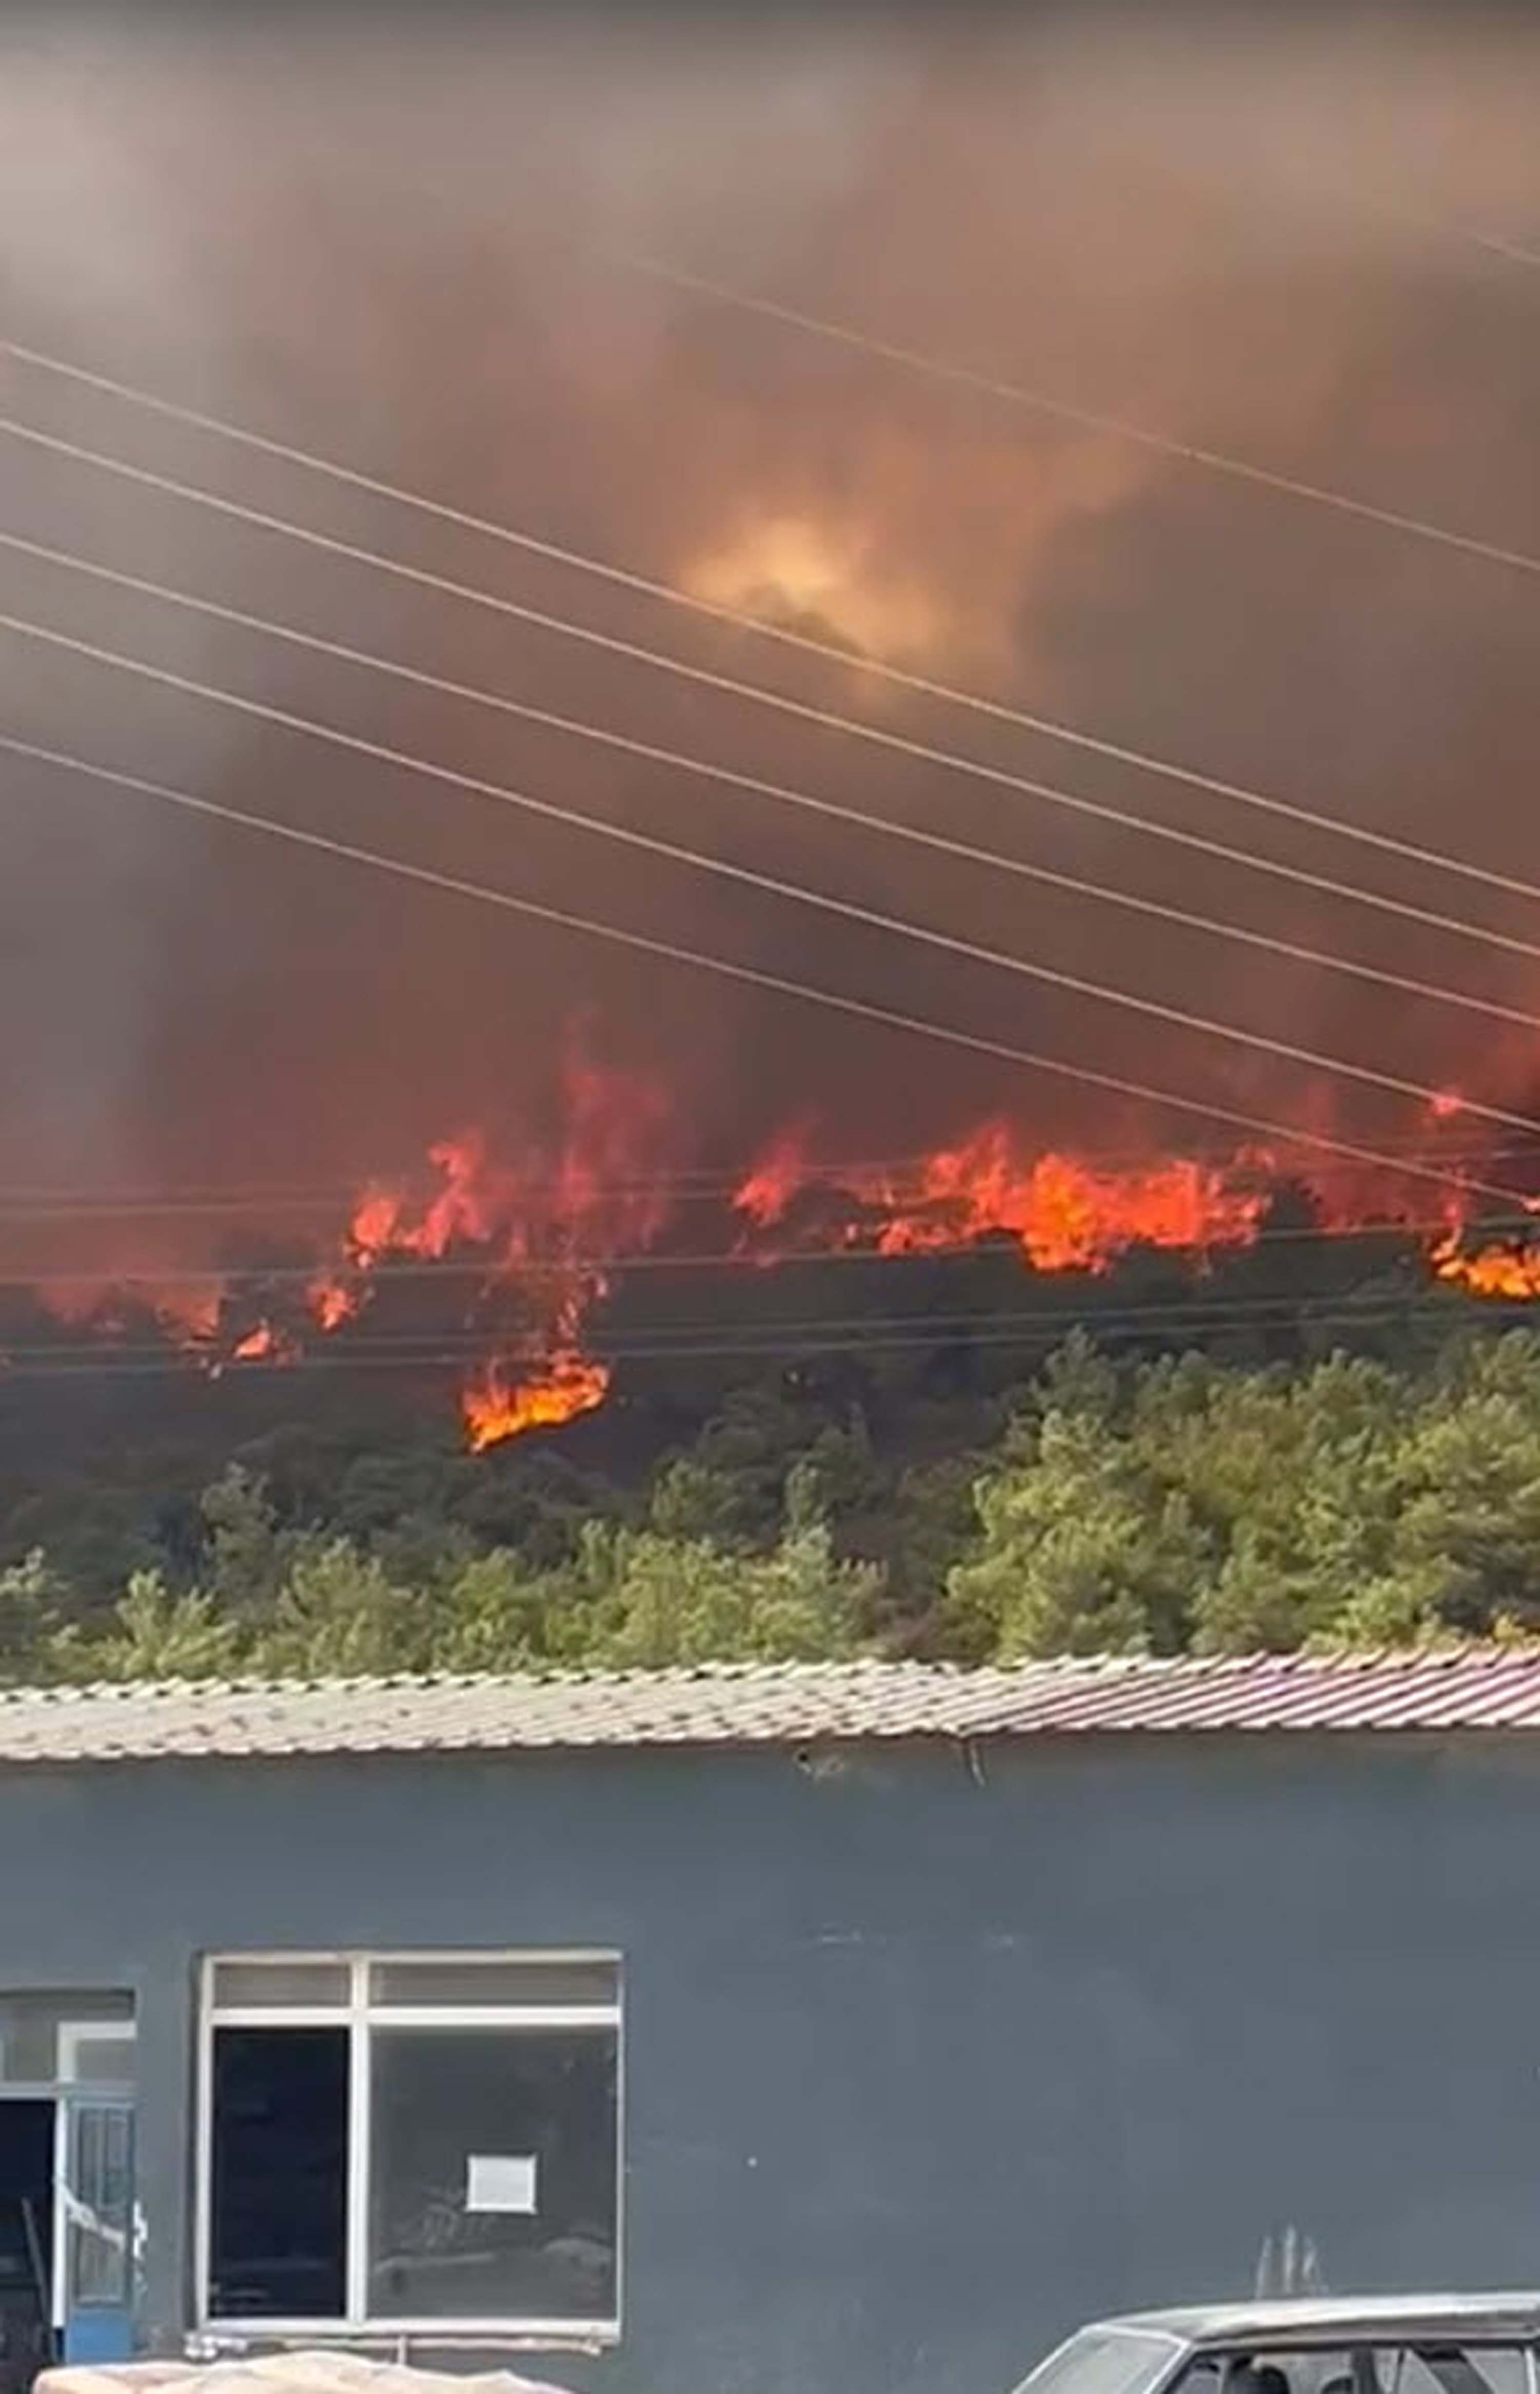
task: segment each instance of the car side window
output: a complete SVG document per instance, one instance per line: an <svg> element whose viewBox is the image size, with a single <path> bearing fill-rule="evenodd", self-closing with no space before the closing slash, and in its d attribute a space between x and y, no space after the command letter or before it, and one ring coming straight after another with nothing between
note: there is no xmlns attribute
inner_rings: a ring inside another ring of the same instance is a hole
<svg viewBox="0 0 1540 2394"><path fill-rule="evenodd" d="M1379 2354L1381 2394L1528 2394L1528 2367L1526 2354L1517 2346L1447 2346L1403 2347Z"/></svg>

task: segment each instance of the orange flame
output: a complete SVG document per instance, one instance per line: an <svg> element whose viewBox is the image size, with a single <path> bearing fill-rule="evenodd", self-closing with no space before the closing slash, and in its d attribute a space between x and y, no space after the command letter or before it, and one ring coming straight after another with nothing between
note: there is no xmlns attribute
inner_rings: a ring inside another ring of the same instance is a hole
<svg viewBox="0 0 1540 2394"><path fill-rule="evenodd" d="M323 1335L331 1335L357 1317L364 1300L363 1294L340 1279L328 1274L321 1274L311 1282L307 1292L307 1305L312 1320Z"/></svg>
<svg viewBox="0 0 1540 2394"><path fill-rule="evenodd" d="M45 1271L49 1309L103 1340L125 1339L151 1310L193 1367L215 1377L236 1365L292 1363L316 1337L348 1338L365 1308L407 1322L401 1353L429 1351L412 1326L423 1321L422 1282L434 1284L429 1309L448 1291L471 1354L484 1358L458 1396L465 1438L474 1453L594 1411L612 1391L612 1366L592 1352L594 1317L619 1269L657 1243L670 1224L673 1200L664 1167L671 1110L659 1085L568 1058L553 1134L518 1141L512 1164L494 1161L494 1141L475 1128L430 1147L427 1173L362 1186L336 1238L288 1256L267 1237L268 1272L227 1270L228 1232L211 1260L130 1246L118 1280L88 1269ZM1031 1270L1100 1275L1135 1248L1178 1251L1198 1259L1247 1247L1259 1234L1278 1180L1275 1158L1244 1149L1218 1163L1153 1153L1125 1170L1068 1151L1044 1150L1002 1118L902 1165L833 1168L815 1160L811 1116L782 1127L735 1189L728 1224L715 1207L703 1218L721 1263L769 1268L802 1254L928 1255L961 1251L986 1240L1007 1242ZM1540 1299L1540 1240L1481 1245L1453 1168L1442 1230L1425 1253L1428 1273L1476 1298ZM1415 1236L1426 1206L1389 1169L1316 1160L1304 1172L1319 1220L1337 1227L1399 1222ZM1428 1109L1426 1153L1447 1144L1439 1130L1463 1112L1459 1093L1443 1089ZM415 1288L390 1287L392 1264Z"/></svg>
<svg viewBox="0 0 1540 2394"><path fill-rule="evenodd" d="M733 1207L757 1230L768 1230L783 1217L792 1201L809 1178L805 1130L794 1127L778 1135L740 1184L733 1196Z"/></svg>
<svg viewBox="0 0 1540 2394"><path fill-rule="evenodd" d="M291 1364L297 1360L300 1351L295 1341L269 1320L263 1319L239 1339L230 1350L230 1360L238 1362L263 1361Z"/></svg>
<svg viewBox="0 0 1540 2394"><path fill-rule="evenodd" d="M612 1377L611 1365L589 1359L576 1349L548 1357L538 1372L525 1378L508 1379L504 1364L494 1361L473 1377L460 1393L461 1414L469 1450L477 1454L533 1428L560 1426L603 1403Z"/></svg>
<svg viewBox="0 0 1540 2394"><path fill-rule="evenodd" d="M581 1333L586 1315L609 1293L602 1257L640 1253L654 1242L668 1217L668 1201L658 1160L670 1112L665 1092L652 1084L598 1068L573 1054L563 1072L563 1129L554 1151L531 1145L518 1166L494 1165L483 1133L474 1130L428 1150L440 1186L418 1204L398 1184L371 1183L354 1206L338 1268L320 1273L309 1291L311 1317L328 1333L351 1321L368 1296L370 1278L395 1257L434 1262L457 1255L486 1267L476 1303L480 1313L514 1299L528 1325L476 1375L461 1394L461 1411L471 1450L478 1452L531 1427L559 1425L601 1403L610 1385L611 1369L584 1354Z"/></svg>
<svg viewBox="0 0 1540 2394"><path fill-rule="evenodd" d="M1255 1236L1268 1200L1258 1177L1263 1159L1244 1155L1226 1170L1183 1158L1116 1173L1053 1151L1024 1161L1007 1125L994 1121L955 1148L937 1151L905 1172L856 1174L844 1185L866 1213L866 1221L837 1216L823 1232L823 1244L869 1244L880 1255L919 1254L964 1246L994 1233L1013 1236L1030 1265L1040 1271L1105 1271L1120 1255L1138 1245L1194 1251L1248 1244ZM737 1191L733 1204L757 1228L774 1224L811 1177L798 1143L782 1139L769 1150Z"/></svg>
<svg viewBox="0 0 1540 2394"><path fill-rule="evenodd" d="M1438 1278L1479 1297L1526 1300L1540 1297L1540 1250L1519 1242L1489 1244L1470 1254L1461 1252L1458 1230L1453 1230L1428 1251L1428 1264Z"/></svg>

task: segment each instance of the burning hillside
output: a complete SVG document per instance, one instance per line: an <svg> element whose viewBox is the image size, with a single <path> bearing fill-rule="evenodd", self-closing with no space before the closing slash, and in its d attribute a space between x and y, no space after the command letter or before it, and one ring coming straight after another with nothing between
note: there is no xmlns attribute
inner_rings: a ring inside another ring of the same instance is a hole
<svg viewBox="0 0 1540 2394"><path fill-rule="evenodd" d="M681 1124L660 1082L597 1066L570 1043L553 1137L501 1149L481 1130L434 1142L419 1173L365 1182L334 1230L316 1200L304 1225L242 1225L225 1263L167 1275L114 1262L107 1243L125 1227L99 1211L68 1230L91 1260L38 1276L32 1294L60 1335L8 1348L12 1369L150 1363L157 1351L211 1377L314 1363L455 1372L464 1440L473 1452L579 1417L603 1404L638 1338L613 1333L613 1301L639 1272L665 1290L704 1271L713 1275L715 1316L689 1335L731 1340L749 1288L770 1295L809 1265L845 1262L889 1271L900 1308L904 1264L972 1254L1011 1255L1027 1279L1102 1281L1140 1250L1164 1255L1186 1269L1196 1326L1216 1265L1264 1243L1284 1183L1304 1191L1316 1235L1327 1241L1381 1228L1422 1256L1425 1282L1509 1301L1540 1295L1540 1257L1521 1237L1466 1244L1474 1204L1462 1187L1455 1109L1439 1109L1421 1158L1371 1188L1360 1167L1346 1195L1327 1167L1248 1146L1220 1159L1172 1154L1110 1160L1042 1146L1024 1125L995 1115L964 1138L907 1158L853 1162L825 1157L808 1121L771 1136L746 1172L680 1165ZM996 1301L983 1326L1007 1330L1016 1308ZM681 1335L668 1317L653 1309L652 1337ZM925 1308L902 1317L924 1336Z"/></svg>
<svg viewBox="0 0 1540 2394"><path fill-rule="evenodd" d="M1536 897L1511 859L1513 806L1540 766L1530 618L1540 548L1534 273L1533 29L1434 37L1088 18L1051 9L997 29L954 11L936 33L791 20L770 36L710 37L681 21L598 45L537 16L413 48L404 35L14 43L0 59L0 257L7 296L0 483L5 851L0 879L0 1340L13 1375L67 1371L219 1402L267 1375L363 1372L456 1401L472 1449L617 1408L638 1371L681 1356L998 1335L1144 1280L1189 1309L1281 1253L1406 1251L1402 1290L1503 1306L1540 1294L1524 1200L1540 1183ZM617 1066L577 1052L572 1021L593 1022Z"/></svg>

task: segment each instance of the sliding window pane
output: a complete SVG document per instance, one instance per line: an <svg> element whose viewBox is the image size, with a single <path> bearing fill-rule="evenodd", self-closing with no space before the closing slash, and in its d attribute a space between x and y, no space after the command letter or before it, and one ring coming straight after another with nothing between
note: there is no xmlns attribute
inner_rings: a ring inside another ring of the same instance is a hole
<svg viewBox="0 0 1540 2394"><path fill-rule="evenodd" d="M380 2027L373 2032L369 2308L376 2320L415 2319L607 2321L616 2317L617 2050L615 2032Z"/></svg>
<svg viewBox="0 0 1540 2394"><path fill-rule="evenodd" d="M215 2318L340 2318L345 2310L349 2031L343 2027L241 2028L217 2028L214 2038L212 2230L209 2308Z"/></svg>

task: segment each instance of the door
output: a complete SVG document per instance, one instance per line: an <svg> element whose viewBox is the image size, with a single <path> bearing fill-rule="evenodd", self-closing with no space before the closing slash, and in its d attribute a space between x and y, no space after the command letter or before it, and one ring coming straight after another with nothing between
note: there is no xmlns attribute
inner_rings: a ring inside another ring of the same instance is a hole
<svg viewBox="0 0 1540 2394"><path fill-rule="evenodd" d="M133 2108L128 2099L71 2095L61 2103L61 2173L59 2191L61 2231L59 2288L66 2363L109 2363L131 2356L134 2265Z"/></svg>

